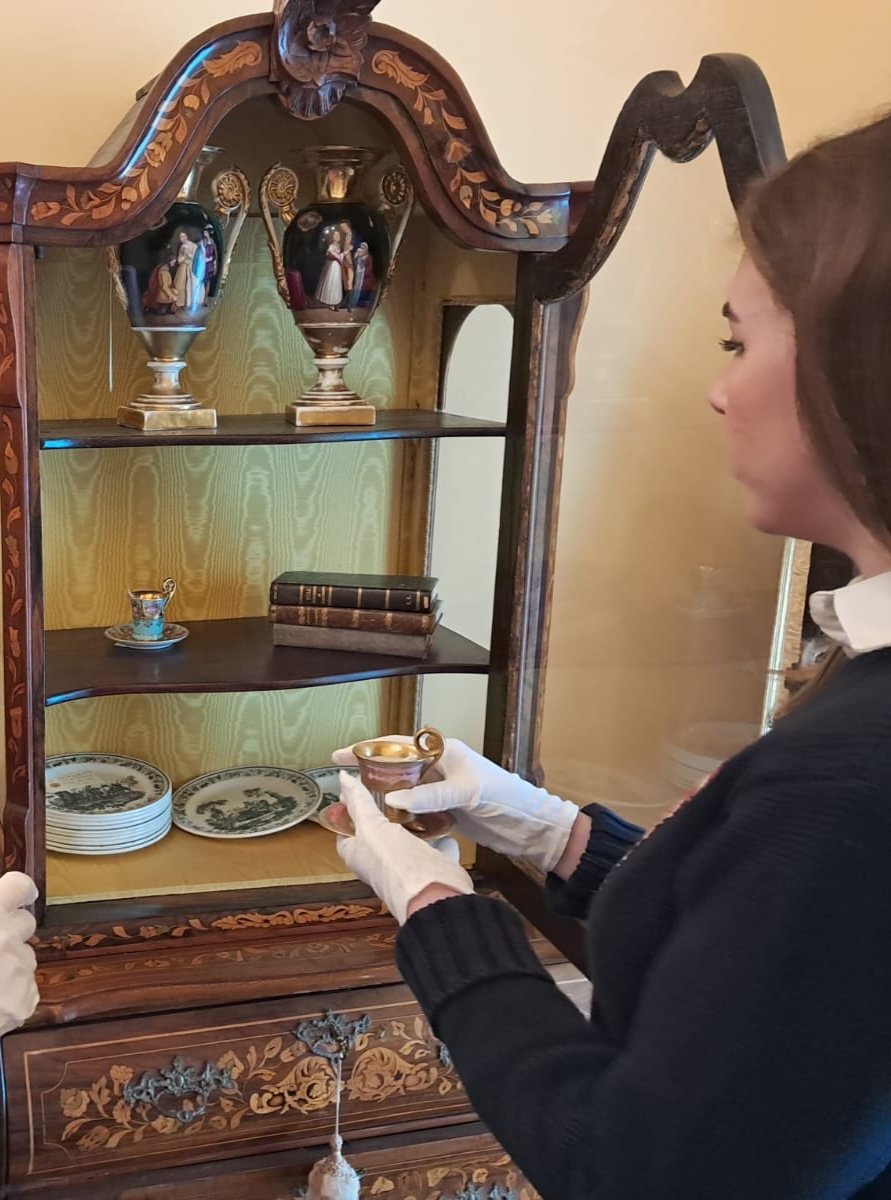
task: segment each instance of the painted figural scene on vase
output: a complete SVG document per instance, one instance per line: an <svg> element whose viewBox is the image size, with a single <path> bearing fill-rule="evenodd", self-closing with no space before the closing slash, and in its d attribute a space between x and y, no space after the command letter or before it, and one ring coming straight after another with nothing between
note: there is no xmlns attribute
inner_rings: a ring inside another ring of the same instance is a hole
<svg viewBox="0 0 891 1200"><path fill-rule="evenodd" d="M388 282L412 203L412 190L405 170L385 154L368 148L312 147L294 155L294 168L279 162L265 174L260 186L260 202L279 292L312 350L319 378L288 409L288 418L297 424L337 423L374 424L374 411L342 378L351 350L374 315ZM280 237L276 215L285 229Z"/></svg>
<svg viewBox="0 0 891 1200"><path fill-rule="evenodd" d="M206 189L204 183L205 169L215 163L222 152L218 147L206 146L199 154L176 199L159 221L140 235L109 251L109 263L118 299L126 311L131 327L152 355L148 365L153 374L153 387L118 410L118 424L141 429L212 428L216 426L216 410L204 406L181 386L180 379L189 345L204 329L222 291L234 247L245 218L250 198L249 181L236 166L219 170Z"/></svg>

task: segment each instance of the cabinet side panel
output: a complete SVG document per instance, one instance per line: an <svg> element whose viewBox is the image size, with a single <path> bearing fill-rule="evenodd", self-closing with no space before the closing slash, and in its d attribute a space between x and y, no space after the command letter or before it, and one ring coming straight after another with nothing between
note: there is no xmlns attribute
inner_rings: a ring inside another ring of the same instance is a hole
<svg viewBox="0 0 891 1200"><path fill-rule="evenodd" d="M0 485L0 520L2 527L3 660L5 717L5 789L3 819L3 857L5 869L21 869L42 881L42 820L37 809L42 800L43 711L42 607L39 482L34 366L36 359L32 314L34 303L34 252L29 248L6 246L0 248L0 454L2 458L2 481Z"/></svg>

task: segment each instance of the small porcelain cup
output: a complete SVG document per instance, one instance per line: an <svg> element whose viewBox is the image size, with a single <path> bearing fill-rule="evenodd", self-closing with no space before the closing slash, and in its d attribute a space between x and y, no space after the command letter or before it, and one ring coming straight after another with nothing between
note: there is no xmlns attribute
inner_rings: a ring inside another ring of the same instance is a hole
<svg viewBox="0 0 891 1200"><path fill-rule="evenodd" d="M163 637L166 620L165 615L166 609L176 590L176 582L169 578L164 580L159 589L140 589L128 591L132 614L132 635L136 641L160 641Z"/></svg>
<svg viewBox="0 0 891 1200"><path fill-rule="evenodd" d="M366 740L353 745L352 751L356 758L362 782L371 793L379 808L389 820L403 825L415 834L430 835L426 819L392 807L386 803L386 796L391 792L416 786L441 757L445 746L443 735L436 729L425 726L416 733L411 743L393 741L382 738Z"/></svg>

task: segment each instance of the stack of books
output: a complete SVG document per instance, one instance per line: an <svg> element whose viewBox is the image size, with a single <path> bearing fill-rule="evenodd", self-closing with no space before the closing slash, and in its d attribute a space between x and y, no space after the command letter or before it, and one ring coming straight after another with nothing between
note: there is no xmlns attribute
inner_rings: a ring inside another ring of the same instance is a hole
<svg viewBox="0 0 891 1200"><path fill-rule="evenodd" d="M272 623L274 645L348 651L418 658L427 657L440 614L440 602L436 594L437 578L311 572L285 572L271 583L269 617Z"/></svg>

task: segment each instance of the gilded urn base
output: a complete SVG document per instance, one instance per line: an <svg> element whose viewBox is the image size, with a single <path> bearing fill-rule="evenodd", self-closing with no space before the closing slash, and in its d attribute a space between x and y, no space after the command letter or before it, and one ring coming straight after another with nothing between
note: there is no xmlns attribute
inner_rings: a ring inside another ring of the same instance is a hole
<svg viewBox="0 0 891 1200"><path fill-rule="evenodd" d="M153 376L152 387L118 410L116 422L127 428L158 431L192 428L217 428L217 415L214 409L206 408L180 385L180 375L186 365L185 354L194 337L204 329L199 326L179 328L137 327L133 329L153 354L147 365Z"/></svg>
<svg viewBox="0 0 891 1200"><path fill-rule="evenodd" d="M144 408L138 407L138 401L118 409L116 423L124 427L146 431L170 431L188 429L215 429L217 425L217 415L216 410L199 406L189 409L174 409Z"/></svg>
<svg viewBox="0 0 891 1200"><path fill-rule="evenodd" d="M376 410L373 405L359 404L345 404L341 406L302 405L299 401L289 405L286 410L286 418L289 423L299 427L352 426L370 426L376 423Z"/></svg>

